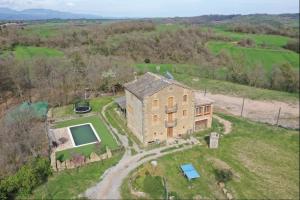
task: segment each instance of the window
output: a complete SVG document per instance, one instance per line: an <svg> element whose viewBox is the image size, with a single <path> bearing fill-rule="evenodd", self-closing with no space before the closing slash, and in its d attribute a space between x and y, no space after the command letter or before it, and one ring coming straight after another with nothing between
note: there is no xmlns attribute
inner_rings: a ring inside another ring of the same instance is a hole
<svg viewBox="0 0 300 200"><path fill-rule="evenodd" d="M196 116L203 115L203 107L202 106L200 107L196 107Z"/></svg>
<svg viewBox="0 0 300 200"><path fill-rule="evenodd" d="M156 99L157 100L153 100L153 107L157 107L158 105L158 100Z"/></svg>
<svg viewBox="0 0 300 200"><path fill-rule="evenodd" d="M158 135L156 134L158 133L154 132L154 136Z"/></svg>
<svg viewBox="0 0 300 200"><path fill-rule="evenodd" d="M183 102L187 102L187 95L184 95L183 98Z"/></svg>
<svg viewBox="0 0 300 200"><path fill-rule="evenodd" d="M157 115L153 115L153 122L157 122L158 120L158 116Z"/></svg>
<svg viewBox="0 0 300 200"><path fill-rule="evenodd" d="M187 110L183 110L183 116L187 116Z"/></svg>
<svg viewBox="0 0 300 200"><path fill-rule="evenodd" d="M211 107L212 106L209 105L205 106L205 112L204 110L205 114L209 114L211 111Z"/></svg>

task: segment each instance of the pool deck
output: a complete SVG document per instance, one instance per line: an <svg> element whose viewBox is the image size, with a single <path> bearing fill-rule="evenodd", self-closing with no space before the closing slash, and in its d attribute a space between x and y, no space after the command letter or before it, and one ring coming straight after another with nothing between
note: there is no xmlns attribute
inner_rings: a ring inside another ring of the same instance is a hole
<svg viewBox="0 0 300 200"><path fill-rule="evenodd" d="M63 144L59 144L58 147L55 148L55 151L60 151L72 148L74 148L74 146L72 142L72 138L70 138L68 127L64 127L66 128L62 128L54 129L52 131L53 135L56 140L59 141L60 138L65 138L68 140Z"/></svg>

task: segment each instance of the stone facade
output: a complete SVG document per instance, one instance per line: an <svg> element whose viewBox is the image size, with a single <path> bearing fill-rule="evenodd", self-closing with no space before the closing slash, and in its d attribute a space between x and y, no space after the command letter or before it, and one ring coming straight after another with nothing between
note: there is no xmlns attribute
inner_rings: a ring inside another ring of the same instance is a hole
<svg viewBox="0 0 300 200"><path fill-rule="evenodd" d="M150 73L147 73L141 78L125 85L126 109L126 113L127 125L130 129L144 145L156 141L165 141L171 138L175 138L202 129L211 127L213 106L210 100L203 98L203 96L195 95L197 92L182 84L158 75Z"/></svg>

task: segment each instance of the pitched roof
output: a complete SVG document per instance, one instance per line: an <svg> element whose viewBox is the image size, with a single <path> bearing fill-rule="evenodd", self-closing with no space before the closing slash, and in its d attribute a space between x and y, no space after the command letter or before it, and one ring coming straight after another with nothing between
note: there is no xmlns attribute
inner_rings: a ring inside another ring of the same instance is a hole
<svg viewBox="0 0 300 200"><path fill-rule="evenodd" d="M140 77L138 79L128 83L124 84L125 89L126 89L132 93L137 97L142 100L144 97L149 96L153 94L170 85L174 84L178 85L182 87L188 88L190 88L174 80L168 79L162 76L149 72L147 72L147 73Z"/></svg>
<svg viewBox="0 0 300 200"><path fill-rule="evenodd" d="M196 92L195 90L194 94L195 104L197 106L206 105L214 103L214 101L208 98L203 96L203 93L199 92Z"/></svg>

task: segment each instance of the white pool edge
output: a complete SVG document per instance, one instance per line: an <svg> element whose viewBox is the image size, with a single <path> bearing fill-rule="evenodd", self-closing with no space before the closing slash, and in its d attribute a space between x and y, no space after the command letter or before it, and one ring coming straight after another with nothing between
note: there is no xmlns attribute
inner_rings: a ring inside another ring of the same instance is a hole
<svg viewBox="0 0 300 200"><path fill-rule="evenodd" d="M69 137L71 138L71 143L72 141L73 148L75 148L88 145L98 143L102 142L101 141L101 140L99 136L92 123L82 123L84 124L80 124L72 126L68 126L67 128ZM83 126L84 125L90 125L90 126L92 129L98 141L93 142L80 145L77 145L76 147L76 145L73 138L70 128L81 126Z"/></svg>

